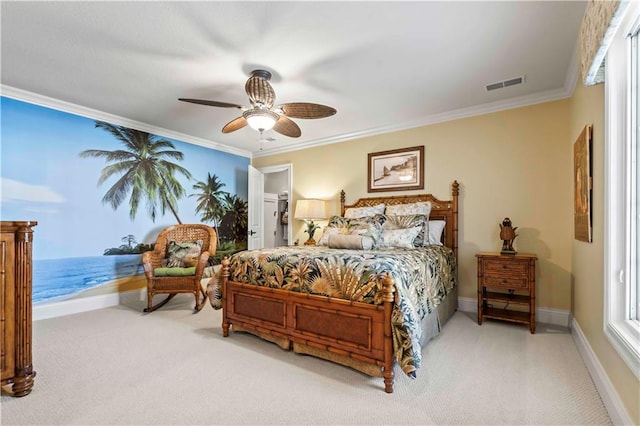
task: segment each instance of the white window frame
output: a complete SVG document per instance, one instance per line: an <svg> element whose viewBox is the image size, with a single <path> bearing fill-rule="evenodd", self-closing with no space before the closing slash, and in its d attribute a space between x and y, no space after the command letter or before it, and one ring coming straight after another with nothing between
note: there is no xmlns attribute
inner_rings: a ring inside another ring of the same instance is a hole
<svg viewBox="0 0 640 426"><path fill-rule="evenodd" d="M637 286L637 277L631 272L635 270L634 261L635 249L630 243L635 240L630 232L635 229L632 221L630 204L631 192L635 187L630 181L630 168L628 167L632 143L638 143L636 131L631 130L639 125L631 114L634 88L631 87L631 40L628 36L638 30L640 14L640 2L631 2L617 29L607 53L605 79L605 236L605 278L604 332L612 345L636 376L640 379L640 322L631 317L630 300L632 296L632 286Z"/></svg>

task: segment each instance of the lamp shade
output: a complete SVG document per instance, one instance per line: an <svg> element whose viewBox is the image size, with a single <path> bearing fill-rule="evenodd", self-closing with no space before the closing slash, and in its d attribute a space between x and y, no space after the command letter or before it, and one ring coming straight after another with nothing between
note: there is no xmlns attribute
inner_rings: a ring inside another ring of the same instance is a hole
<svg viewBox="0 0 640 426"><path fill-rule="evenodd" d="M301 220L315 220L326 219L325 202L324 200L314 199L303 199L297 201L296 206L294 217Z"/></svg>

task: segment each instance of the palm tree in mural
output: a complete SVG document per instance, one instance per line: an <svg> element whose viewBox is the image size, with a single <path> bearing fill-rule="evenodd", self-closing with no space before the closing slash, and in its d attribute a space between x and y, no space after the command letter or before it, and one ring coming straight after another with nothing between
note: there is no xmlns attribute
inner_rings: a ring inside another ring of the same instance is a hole
<svg viewBox="0 0 640 426"><path fill-rule="evenodd" d="M231 227L233 231L234 240L239 241L244 240L247 234L248 220L248 203L236 194L225 194L224 199L225 209L228 214L232 215Z"/></svg>
<svg viewBox="0 0 640 426"><path fill-rule="evenodd" d="M159 209L163 216L168 208L175 217L178 223L182 223L177 213L177 200L185 195L186 191L175 177L178 172L188 179L192 179L189 171L170 160L183 160L183 153L176 150L172 142L144 132L96 120L95 127L100 128L110 133L124 145L124 149L111 151L90 149L79 153L82 158L92 157L105 159L109 164L104 168L98 181L99 186L110 178L119 176L116 182L108 190L102 199L103 204L110 204L115 211L125 200L129 195L130 217L134 221L139 206L142 201L146 201L147 212L154 223Z"/></svg>
<svg viewBox="0 0 640 426"><path fill-rule="evenodd" d="M136 239L134 235L130 234L122 238L121 241L125 242L126 243L128 248L131 249L132 249L134 244L136 243Z"/></svg>
<svg viewBox="0 0 640 426"><path fill-rule="evenodd" d="M202 222L212 222L217 234L218 244L220 240L219 226L224 216L225 210L224 197L227 192L220 190L227 185L220 181L217 175L208 173L206 181L200 181L193 185L193 189L200 192L188 195L191 197L196 196L197 198L196 213L202 213L201 218Z"/></svg>

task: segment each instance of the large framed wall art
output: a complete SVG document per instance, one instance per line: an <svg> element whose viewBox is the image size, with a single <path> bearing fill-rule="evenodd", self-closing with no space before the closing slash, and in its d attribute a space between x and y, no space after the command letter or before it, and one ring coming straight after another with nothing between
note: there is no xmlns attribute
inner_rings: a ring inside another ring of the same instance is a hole
<svg viewBox="0 0 640 426"><path fill-rule="evenodd" d="M419 190L424 189L424 146L416 146L407 148L377 152L368 154L368 192L400 191L409 190Z"/></svg>

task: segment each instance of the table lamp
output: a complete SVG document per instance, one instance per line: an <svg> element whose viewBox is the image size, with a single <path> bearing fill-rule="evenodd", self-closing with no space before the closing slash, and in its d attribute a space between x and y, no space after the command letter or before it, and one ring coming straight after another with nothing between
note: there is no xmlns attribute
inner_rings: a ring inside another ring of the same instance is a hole
<svg viewBox="0 0 640 426"><path fill-rule="evenodd" d="M299 220L304 220L308 228L304 231L309 234L309 239L303 244L308 245L314 245L317 243L313 238L315 232L320 226L313 222L316 220L321 220L326 219L325 201L318 199L303 199L297 201L294 217Z"/></svg>

